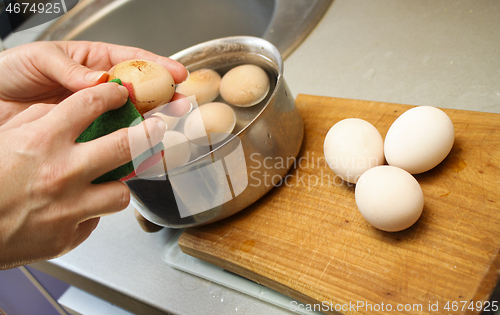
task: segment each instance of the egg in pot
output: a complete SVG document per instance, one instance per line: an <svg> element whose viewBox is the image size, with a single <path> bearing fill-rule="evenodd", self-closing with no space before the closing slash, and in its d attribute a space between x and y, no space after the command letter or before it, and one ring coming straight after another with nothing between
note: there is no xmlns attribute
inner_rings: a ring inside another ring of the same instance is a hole
<svg viewBox="0 0 500 315"><path fill-rule="evenodd" d="M177 86L176 91L177 92L186 96L194 95L199 106L211 102L215 100L219 94L219 88L221 80L221 76L215 71L211 69L200 69L190 73L189 77L186 81L182 83Z"/></svg>
<svg viewBox="0 0 500 315"><path fill-rule="evenodd" d="M236 124L236 116L234 110L226 104L219 102L213 102L201 106L193 110L186 119L184 126L184 133L189 140L195 144L205 146L218 144L229 136L233 130Z"/></svg>
<svg viewBox="0 0 500 315"><path fill-rule="evenodd" d="M166 166L168 172L173 169L183 165L189 162L191 155L191 148L190 143L186 136L182 133L177 131L166 131L164 137L162 141L165 148L164 159Z"/></svg>
<svg viewBox="0 0 500 315"><path fill-rule="evenodd" d="M247 107L255 105L261 102L266 96L270 89L270 82L267 73L259 66L251 64L245 64L233 68L224 75L220 83L220 94L225 101L232 105L244 107Z"/></svg>

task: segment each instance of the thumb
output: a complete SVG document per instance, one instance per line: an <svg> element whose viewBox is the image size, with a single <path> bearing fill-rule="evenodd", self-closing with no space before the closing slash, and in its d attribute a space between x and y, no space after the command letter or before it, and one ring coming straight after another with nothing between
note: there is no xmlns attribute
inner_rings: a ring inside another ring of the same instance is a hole
<svg viewBox="0 0 500 315"><path fill-rule="evenodd" d="M108 73L105 71L94 71L82 65L73 59L60 49L56 49L53 53L45 59L44 66L45 64L44 70L48 72L49 76L55 81L62 85L70 91L74 92L106 82L108 78Z"/></svg>
<svg viewBox="0 0 500 315"><path fill-rule="evenodd" d="M66 72L62 72L61 75L63 76L59 82L71 91L76 92L85 88L91 87L101 83L107 82L109 76L107 72L103 71L94 71L84 66L77 63L68 57L70 59Z"/></svg>

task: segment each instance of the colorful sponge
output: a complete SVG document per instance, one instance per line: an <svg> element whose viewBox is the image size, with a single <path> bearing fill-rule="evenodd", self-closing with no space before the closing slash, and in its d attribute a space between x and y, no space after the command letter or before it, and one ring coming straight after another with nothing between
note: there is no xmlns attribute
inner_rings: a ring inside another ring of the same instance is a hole
<svg viewBox="0 0 500 315"><path fill-rule="evenodd" d="M129 99L122 107L115 110L108 111L100 116L77 138L76 142L87 142L106 135L120 129L137 125L144 119ZM149 165L153 165L161 159L164 147L161 141L159 144L138 156L133 160L95 179L92 183L96 184L110 181L130 178L138 172L134 169L134 165L139 165L138 169L144 170L147 168L141 166L142 164ZM110 81L123 85L120 79L115 79Z"/></svg>

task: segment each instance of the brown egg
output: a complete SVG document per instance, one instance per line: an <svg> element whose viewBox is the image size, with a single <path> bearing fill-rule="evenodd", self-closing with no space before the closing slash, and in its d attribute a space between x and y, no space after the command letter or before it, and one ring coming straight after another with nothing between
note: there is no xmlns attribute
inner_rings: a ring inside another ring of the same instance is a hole
<svg viewBox="0 0 500 315"><path fill-rule="evenodd" d="M264 70L258 66L250 64L244 64L236 67L228 71L223 77L220 84L220 94L225 101L232 105L243 107L247 107L255 105L262 101L266 96L270 88L270 83L269 78Z"/></svg>
<svg viewBox="0 0 500 315"><path fill-rule="evenodd" d="M234 129L236 122L236 118L234 110L229 105L218 102L213 102L201 106L193 110L186 119L184 126L184 133L189 140L195 144L203 146L214 145L226 139Z"/></svg>
<svg viewBox="0 0 500 315"><path fill-rule="evenodd" d="M129 91L129 97L132 102L141 115L161 105L168 103L173 97L175 90L175 82L168 70L158 64L151 61L143 60L129 60L118 64L110 71L110 75L107 81L117 78L121 80L123 84Z"/></svg>
<svg viewBox="0 0 500 315"><path fill-rule="evenodd" d="M211 102L215 100L219 94L219 87L221 80L221 76L215 71L211 69L200 69L190 73L189 78L184 82L177 86L176 91L177 92L186 96L195 95L198 105L202 105Z"/></svg>

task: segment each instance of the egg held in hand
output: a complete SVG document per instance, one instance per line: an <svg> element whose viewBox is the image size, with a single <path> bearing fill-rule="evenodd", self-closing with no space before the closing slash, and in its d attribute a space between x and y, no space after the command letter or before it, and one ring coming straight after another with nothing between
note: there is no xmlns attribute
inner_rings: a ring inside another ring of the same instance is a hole
<svg viewBox="0 0 500 315"><path fill-rule="evenodd" d="M170 73L163 67L151 61L139 60L130 60L118 64L109 71L108 81L112 81L125 86L129 92L129 97L124 105L116 110L106 112L97 118L76 140L76 142L86 142L104 136L124 127L130 127L138 124L144 119L143 115L150 110L158 106L168 103L173 97L175 90L174 80ZM163 144L160 143L137 156L131 161L101 176L93 181L93 183L100 183L119 179L123 181L127 180L158 162L163 157Z"/></svg>
<svg viewBox="0 0 500 315"><path fill-rule="evenodd" d="M159 106L170 102L175 92L175 83L173 77L167 69L154 62L145 60L129 60L117 64L114 68L109 71L109 81L117 78L121 80L122 84L129 90L129 97L139 113L143 115L147 112Z"/></svg>
<svg viewBox="0 0 500 315"><path fill-rule="evenodd" d="M105 112L94 120L79 136L75 142L87 142L102 137L122 128L131 127L136 125L145 120L137 110L132 102L128 98L125 104L118 109ZM92 183L97 184L110 181L117 180L125 181L133 177L137 174L143 171L160 160L163 155L163 144L161 143L143 152L135 152L139 154L132 158L133 160L118 167L108 172L93 180ZM112 81L121 84L119 78Z"/></svg>
<svg viewBox="0 0 500 315"><path fill-rule="evenodd" d="M352 183L356 183L360 176L367 170L373 167L384 164L384 158L383 139L381 135L375 127L367 121L357 118L349 118L337 122L328 132L325 138L324 145L324 155L327 163L334 173L345 181Z"/></svg>
<svg viewBox="0 0 500 315"><path fill-rule="evenodd" d="M422 190L416 179L408 172L400 168L386 165L382 165L370 169L363 173L356 184L355 193L355 198L358 209L364 218L373 226L381 230L391 232L401 231L410 227L418 220L422 213L424 205L424 198Z"/></svg>
<svg viewBox="0 0 500 315"><path fill-rule="evenodd" d="M201 106L193 110L186 119L184 126L184 133L190 141L197 145L206 146L218 144L229 136L233 130L236 124L236 116L234 110L226 104L218 102L213 102Z"/></svg>

